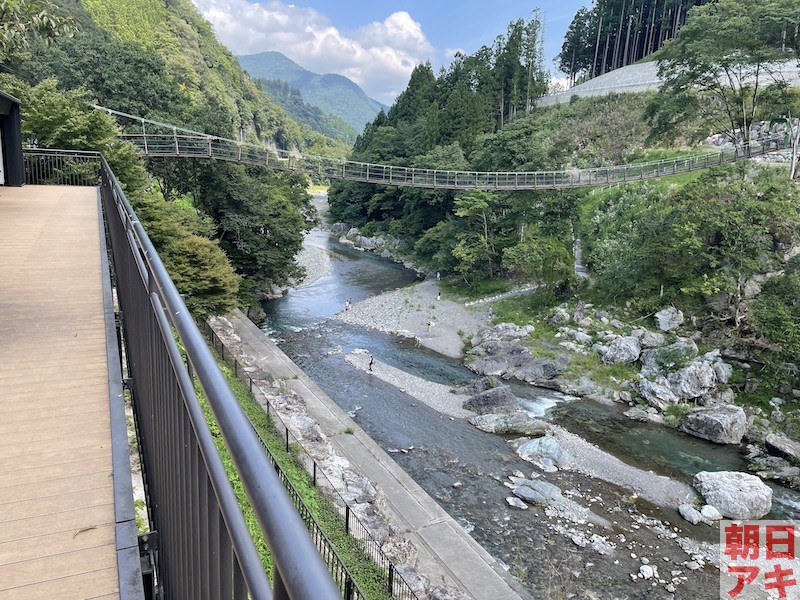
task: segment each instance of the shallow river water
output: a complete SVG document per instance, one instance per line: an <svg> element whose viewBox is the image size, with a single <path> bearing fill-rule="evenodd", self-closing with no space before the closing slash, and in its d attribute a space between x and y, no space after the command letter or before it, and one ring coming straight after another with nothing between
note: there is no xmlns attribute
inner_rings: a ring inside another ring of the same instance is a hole
<svg viewBox="0 0 800 600"><path fill-rule="evenodd" d="M260 327L340 406L416 480L498 558L509 564L537 597L548 593L548 586L560 586L558 577L541 585L540 553L549 541L532 520L532 514L509 510L504 501L509 491L500 483L515 469L530 473L531 465L518 458L501 437L483 433L462 420L441 415L397 389L344 362L344 355L357 348L365 348L377 359L426 379L454 386L468 382L476 377L459 362L419 347L412 341L329 319L346 305L414 282L418 276L398 264L343 246L325 232L313 231L305 242L331 251L332 267L330 274L303 288L290 290L284 297L263 303L267 316ZM546 390L515 384L514 390L529 410L543 414L630 464L687 482L700 470L745 470L746 466L740 449L712 444L665 427L635 422L622 415L623 408L582 401L567 402ZM800 494L775 485L774 518L800 517ZM539 569L537 576L525 576L528 563ZM569 557L573 570L578 568L573 556ZM712 541L709 531L698 535ZM569 476L558 484L573 484Z"/></svg>

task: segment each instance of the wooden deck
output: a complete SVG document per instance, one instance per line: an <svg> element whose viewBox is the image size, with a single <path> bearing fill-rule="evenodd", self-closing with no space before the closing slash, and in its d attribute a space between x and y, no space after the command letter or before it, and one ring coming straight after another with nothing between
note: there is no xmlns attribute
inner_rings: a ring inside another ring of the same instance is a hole
<svg viewBox="0 0 800 600"><path fill-rule="evenodd" d="M96 187L29 186L22 188L0 188L0 600L120 598L115 533L115 516L107 360Z"/></svg>

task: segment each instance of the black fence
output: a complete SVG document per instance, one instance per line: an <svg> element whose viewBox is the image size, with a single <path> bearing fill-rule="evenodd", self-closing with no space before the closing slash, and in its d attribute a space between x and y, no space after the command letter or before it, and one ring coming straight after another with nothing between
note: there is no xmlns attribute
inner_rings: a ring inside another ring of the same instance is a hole
<svg viewBox="0 0 800 600"><path fill-rule="evenodd" d="M23 155L26 179L26 183L38 185L100 186L100 155L96 152L36 149L25 149Z"/></svg>
<svg viewBox="0 0 800 600"><path fill-rule="evenodd" d="M281 480L264 453L259 440L230 389L213 356L105 159L100 154L31 150L25 156L28 183L92 185L99 180L105 220L110 244L133 404L142 455L145 486L158 549L157 582L164 598L209 599L332 599L341 597L301 518L284 489ZM193 374L203 390L271 552L274 568L272 588L244 519L194 390ZM74 176L66 171L75 167Z"/></svg>
<svg viewBox="0 0 800 600"><path fill-rule="evenodd" d="M222 358L233 369L235 376L248 385L251 393L260 394L259 400L285 440L285 448L288 453L292 446L297 448L314 484L324 495L341 519L346 532L358 542L362 552L383 571L386 593L399 600L419 600L417 595L382 549L381 543L374 538L311 455L304 451L301 442L294 435L248 373L235 356L232 356L211 326L203 320L199 325ZM292 484L279 468L277 462L268 449L266 444L262 439L262 446L277 469L297 509L304 518L321 553L346 599L363 597L354 582L348 581L350 574L338 558L334 550Z"/></svg>

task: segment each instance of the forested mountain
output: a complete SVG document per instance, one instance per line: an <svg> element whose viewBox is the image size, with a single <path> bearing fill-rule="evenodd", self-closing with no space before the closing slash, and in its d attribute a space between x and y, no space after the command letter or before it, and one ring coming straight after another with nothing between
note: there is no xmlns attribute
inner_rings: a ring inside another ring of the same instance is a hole
<svg viewBox="0 0 800 600"><path fill-rule="evenodd" d="M255 79L280 80L287 82L289 86L300 90L305 102L320 109L324 112L339 118L360 133L366 124L372 121L379 112L386 107L378 101L372 99L356 84L344 76L333 74L320 75L307 70L291 60L280 52L271 51L257 54L238 56L242 67Z"/></svg>
<svg viewBox="0 0 800 600"><path fill-rule="evenodd" d="M23 108L27 134L43 143L56 143L61 147L114 151L109 136L85 133L97 119L89 116L91 101L125 112L229 138L239 138L284 148L343 156L349 148L295 122L256 85L240 67L235 57L216 40L212 29L189 0L171 0L165 4L156 0L64 0L56 11L76 26L74 34L31 40L28 48L8 54L4 67L16 77L5 84L27 99ZM311 212L303 178L228 163L179 159L151 159L147 165L152 177L128 188L144 214L150 215L153 235L165 244L160 250L173 262L173 274L192 286L196 295L217 294L224 280L228 298L220 304L189 301L206 313L230 307L230 278L213 279L202 267L205 259L191 253L182 241L158 227L168 226L158 215L167 215L172 224L189 223L189 231L212 236L242 279L245 297L257 296L295 273L293 257L301 245L301 233ZM58 105L58 94L65 96L73 90L72 101ZM35 106L41 107L38 116L30 112Z"/></svg>
<svg viewBox="0 0 800 600"><path fill-rule="evenodd" d="M358 133L353 127L339 118L325 112L320 109L305 102L300 89L291 85L287 81L280 79L256 79L256 83L296 121L307 125L326 136L337 139L349 144L353 144Z"/></svg>

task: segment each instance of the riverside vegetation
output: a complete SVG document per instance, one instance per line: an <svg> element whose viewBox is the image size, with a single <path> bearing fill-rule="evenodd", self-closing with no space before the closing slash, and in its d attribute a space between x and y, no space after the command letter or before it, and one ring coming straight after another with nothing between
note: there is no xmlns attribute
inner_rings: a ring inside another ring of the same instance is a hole
<svg viewBox="0 0 800 600"><path fill-rule="evenodd" d="M785 452L785 439L798 436L800 284L800 196L784 165L748 164L651 182L604 189L539 192L434 191L340 182L330 187L332 217L360 228L362 236L394 238L400 252L424 268L444 274L459 294L476 296L535 282L536 292L497 304L495 319L535 327L522 344L538 358L558 358L565 336L573 339L566 371L577 382L585 375L625 402L643 356L610 365L603 348L632 335L636 324L668 305L680 310L687 318L679 337L691 337L699 358L720 347L733 368L727 383L749 414L747 436ZM24 27L46 3L28 0L3 13L2 67L0 87L22 98L25 137L42 146L102 151L106 155L195 315L218 314L264 295L299 274L293 259L301 244L301 231L314 223L304 178L226 164L162 158L142 163L131 145L118 140L119 128L108 116L91 108L93 103L231 138L240 137L286 149L341 156L348 148L293 122L243 72L190 3L137 0L123 7L115 0L68 1L48 8L55 20L38 24L47 40L27 39ZM581 99L550 109L537 109L534 101L548 89L541 51L541 22L537 16L511 23L506 34L471 55L460 55L437 75L428 64L415 68L408 86L387 113L380 113L355 142L352 160L438 169L509 170L564 169L659 159L688 153L708 142L708 133L725 132L731 144L750 137L752 123L800 113L798 91L763 78L758 88L734 75L730 86L710 75L763 72L768 61L798 57L798 4L785 0L751 6L743 0L721 0L689 11L683 31L662 49L661 71L669 83L660 93ZM578 243L591 277L576 279L573 252ZM682 422L686 403L673 403L664 410L666 421ZM603 337L616 316L623 325L611 340ZM571 319L555 325L552 318L565 312ZM583 344L573 331L591 338Z"/></svg>
<svg viewBox="0 0 800 600"><path fill-rule="evenodd" d="M735 365L729 381L736 403L749 408L749 437L762 440L770 427L797 437L800 383L797 293L800 289L800 189L787 175L787 163L750 163L648 182L588 190L496 192L480 191L447 192L335 182L329 193L332 218L358 228L361 238L391 240L395 252L423 268L449 276L454 294L476 298L535 281L537 292L498 304L494 320L536 326L527 344L541 358L562 350L559 330L548 324L555 308L566 302L570 311L584 304L627 322L627 330L668 305L681 310L687 318L680 335L694 339L701 353L717 348ZM733 144L765 133L774 115L800 115L800 93L766 76L768 61L798 59L800 48L795 25L800 19L796 6L761 6L756 10L742 0L727 0L690 9L684 28L661 50L659 68L667 83L659 93L614 95L573 101L553 108L529 110L524 92L536 78L537 62L525 54L535 23L512 23L505 37L469 56L459 56L436 76L428 65L419 66L389 112L378 116L355 145L353 159L447 170L539 170L581 168L668 158L694 152L710 144ZM577 379L584 375L621 389L637 375L639 356L623 361L602 361L602 354L573 352L567 369ZM590 277L576 277L573 252L579 246ZM667 414L673 422L690 408L677 403Z"/></svg>

